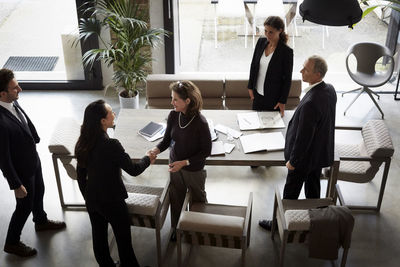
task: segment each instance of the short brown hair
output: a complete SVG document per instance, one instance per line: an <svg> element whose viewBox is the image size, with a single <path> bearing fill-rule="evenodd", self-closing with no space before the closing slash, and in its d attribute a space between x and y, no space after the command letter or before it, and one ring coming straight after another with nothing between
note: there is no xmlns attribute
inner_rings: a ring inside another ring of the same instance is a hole
<svg viewBox="0 0 400 267"><path fill-rule="evenodd" d="M189 81L179 81L171 83L169 87L171 91L173 91L178 94L179 98L185 100L189 98L190 102L187 109L187 113L190 117L191 116L199 114L200 110L202 109L203 103L201 93L199 89L193 82Z"/></svg>
<svg viewBox="0 0 400 267"><path fill-rule="evenodd" d="M0 92L4 91L8 91L8 86L11 81L15 78L13 71L8 69L2 68L4 69L0 69Z"/></svg>

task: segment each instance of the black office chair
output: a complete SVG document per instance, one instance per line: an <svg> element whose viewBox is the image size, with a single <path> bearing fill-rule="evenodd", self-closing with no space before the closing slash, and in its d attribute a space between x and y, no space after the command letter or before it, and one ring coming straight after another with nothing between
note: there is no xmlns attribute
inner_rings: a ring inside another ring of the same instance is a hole
<svg viewBox="0 0 400 267"><path fill-rule="evenodd" d="M391 51L386 47L376 43L368 43L358 43L351 46L348 51L348 55L346 58L346 67L351 79L363 87L343 93L342 96L347 93L359 91L357 95L348 106L344 112L344 116L350 107L363 92L366 92L372 100L382 115L382 120L385 115L372 95L372 94L376 95L379 100L379 95L370 89L370 87L378 87L383 85L391 78L394 68L394 60ZM356 57L357 63L356 71L353 73L349 66L349 58L352 54ZM375 67L377 62L382 57L382 64L385 68L382 70L377 71Z"/></svg>

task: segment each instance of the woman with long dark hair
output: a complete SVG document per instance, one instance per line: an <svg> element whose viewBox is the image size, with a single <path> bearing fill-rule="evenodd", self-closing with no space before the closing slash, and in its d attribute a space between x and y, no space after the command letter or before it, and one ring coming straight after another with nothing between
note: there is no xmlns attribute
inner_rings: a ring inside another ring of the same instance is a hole
<svg viewBox="0 0 400 267"><path fill-rule="evenodd" d="M118 140L110 138L107 134L107 129L114 126L115 115L110 105L106 104L103 100L97 100L86 107L80 136L75 147L75 154L77 158L77 170L79 187L85 199L87 210L91 221L94 255L100 267L116 266L109 253L107 225L110 223L113 230L118 248L121 266L131 267L139 265L133 250L131 237L130 220L125 200L128 196L125 187L121 178L121 169L134 176L141 174L156 158L149 152L138 162L134 163L124 149Z"/></svg>
<svg viewBox="0 0 400 267"><path fill-rule="evenodd" d="M277 16L270 16L264 21L265 37L259 38L255 48L251 64L248 86L249 95L253 102L252 110L263 111L269 111L278 110L283 117L285 106L291 85L293 66L293 50L287 46L288 36L285 32L285 26L283 20Z"/></svg>

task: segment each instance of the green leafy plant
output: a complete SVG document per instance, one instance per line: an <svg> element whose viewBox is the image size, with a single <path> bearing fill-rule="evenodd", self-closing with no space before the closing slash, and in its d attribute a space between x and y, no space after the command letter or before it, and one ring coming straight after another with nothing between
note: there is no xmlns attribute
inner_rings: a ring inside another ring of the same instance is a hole
<svg viewBox="0 0 400 267"><path fill-rule="evenodd" d="M79 40L85 41L93 35L97 36L99 40L105 48L92 49L86 52L83 56L83 64L91 69L96 61L102 61L109 66L113 65L114 71L112 79L115 87L124 89L122 96L129 97L135 96L141 89L138 85L146 80L149 67L152 60L151 49L155 47L162 42L162 37L169 34L161 28L150 28L147 22L147 12L141 9L139 5L132 0L92 0L84 3L81 7L87 18L82 18L79 23ZM106 41L100 36L101 29L109 29L112 37L111 43Z"/></svg>
<svg viewBox="0 0 400 267"><path fill-rule="evenodd" d="M381 7L387 7L397 11L400 12L400 1L398 0L388 0L382 1L378 4L371 4L371 1L369 0L360 0L360 4L364 4L367 5L367 8L363 10L362 19L376 8Z"/></svg>

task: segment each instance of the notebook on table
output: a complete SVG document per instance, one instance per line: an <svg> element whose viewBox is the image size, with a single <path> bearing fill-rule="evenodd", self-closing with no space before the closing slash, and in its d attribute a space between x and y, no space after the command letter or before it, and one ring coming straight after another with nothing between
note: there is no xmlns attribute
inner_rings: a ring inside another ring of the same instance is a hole
<svg viewBox="0 0 400 267"><path fill-rule="evenodd" d="M244 153L248 153L260 151L274 151L283 150L285 146L285 140L281 132L274 132L272 133L258 133L242 136L240 138L241 143Z"/></svg>
<svg viewBox="0 0 400 267"><path fill-rule="evenodd" d="M163 125L150 121L146 126L139 130L139 133L144 136L148 137L152 137L161 130L162 130L163 126Z"/></svg>
<svg viewBox="0 0 400 267"><path fill-rule="evenodd" d="M238 121L240 130L247 130L264 129L268 129L285 128L284 120L283 121L279 112L271 111L266 111L264 112L254 112L242 113L238 113L237 116Z"/></svg>

